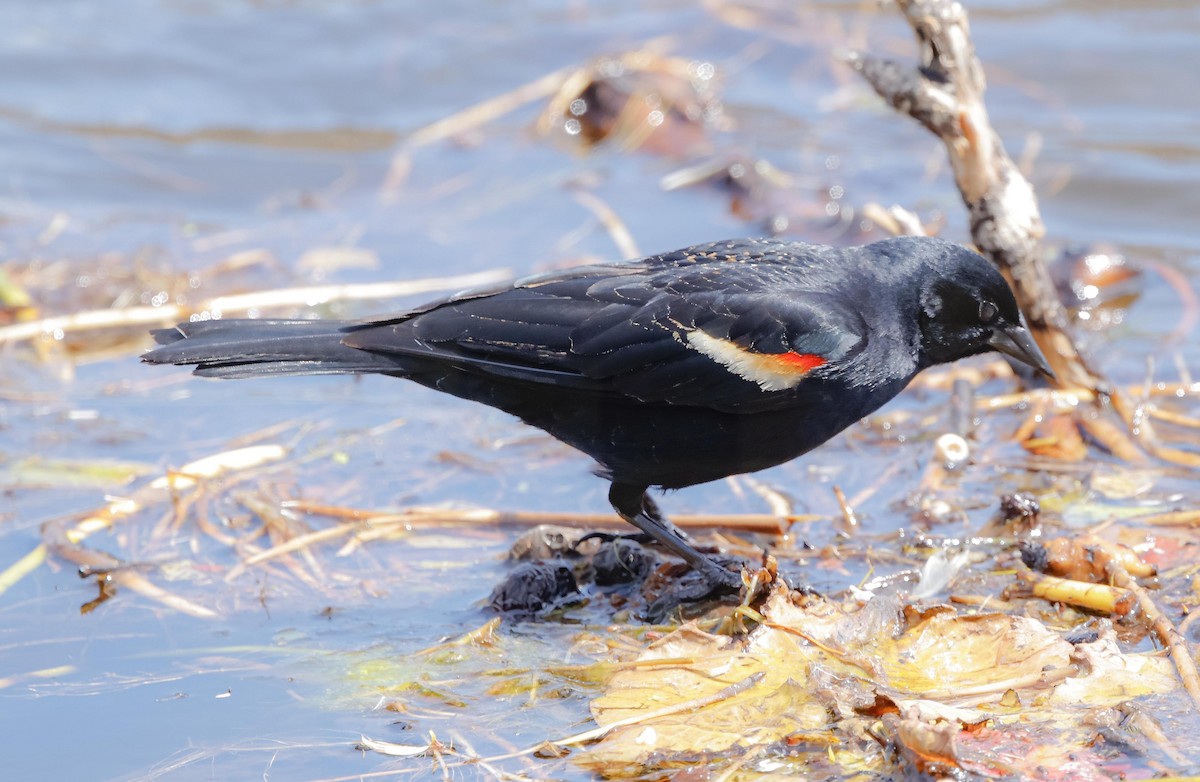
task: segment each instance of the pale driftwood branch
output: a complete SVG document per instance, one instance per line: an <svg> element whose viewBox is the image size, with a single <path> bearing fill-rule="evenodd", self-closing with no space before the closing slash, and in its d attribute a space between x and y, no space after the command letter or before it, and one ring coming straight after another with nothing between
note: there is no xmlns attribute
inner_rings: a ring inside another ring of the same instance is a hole
<svg viewBox="0 0 1200 782"><path fill-rule="evenodd" d="M1077 348L1068 329L1068 314L1057 297L1039 248L1044 229L1034 190L1008 155L988 116L984 100L986 84L983 68L973 49L965 7L955 0L895 0L918 38L920 63L910 66L859 53L848 54L847 60L891 106L919 121L945 143L958 188L969 213L972 238L979 251L993 262L1010 281L1029 326L1056 373L1059 388L1085 389L1102 405L1110 405L1131 425L1136 412L1109 387L1102 375L1092 369ZM1124 433L1093 418L1083 422L1096 437L1121 457L1136 460L1143 456ZM1144 426L1138 436L1154 450Z"/></svg>
<svg viewBox="0 0 1200 782"><path fill-rule="evenodd" d="M919 67L911 67L861 54L850 55L849 62L894 108L911 116L944 141L959 189L970 216L972 236L977 248L1008 276L1031 326L1064 386L1098 391L1103 380L1086 366L1067 331L1067 317L1038 251L1044 229L1034 191L1006 152L989 119L984 101L985 81L982 66L973 49L965 8L954 0L896 0L917 36L921 51Z"/></svg>

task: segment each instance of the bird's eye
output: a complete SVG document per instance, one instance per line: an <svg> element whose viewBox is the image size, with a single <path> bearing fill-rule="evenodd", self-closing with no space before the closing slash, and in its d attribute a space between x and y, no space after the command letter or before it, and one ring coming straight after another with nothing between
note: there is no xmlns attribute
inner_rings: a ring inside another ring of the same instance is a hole
<svg viewBox="0 0 1200 782"><path fill-rule="evenodd" d="M998 316L998 309L996 305L989 301L985 301L980 304L979 313L979 320L984 325L990 325L995 322Z"/></svg>

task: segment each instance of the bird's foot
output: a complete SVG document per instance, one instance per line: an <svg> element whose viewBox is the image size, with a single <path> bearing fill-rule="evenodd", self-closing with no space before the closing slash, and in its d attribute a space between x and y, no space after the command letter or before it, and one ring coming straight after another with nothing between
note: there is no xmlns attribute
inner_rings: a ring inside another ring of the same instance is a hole
<svg viewBox="0 0 1200 782"><path fill-rule="evenodd" d="M662 590L650 600L642 616L645 620L656 623L661 622L683 605L740 594L743 588L742 569L746 563L734 557L706 558L713 566L704 572L692 567L682 574L665 575L665 583L660 584Z"/></svg>
<svg viewBox="0 0 1200 782"><path fill-rule="evenodd" d="M659 622L686 603L724 598L732 594L737 594L743 607L754 607L778 584L778 567L775 558L764 550L761 562L756 563L727 555L719 555L706 558L726 576L715 582L694 569L682 574L669 575L665 577L666 582L658 596L649 600L649 605L642 617L648 621Z"/></svg>
<svg viewBox="0 0 1200 782"><path fill-rule="evenodd" d="M741 574L745 566L745 562L739 558L720 555L704 555L702 560L690 562L693 571L708 584L708 592L697 596L697 600L705 597L738 592L743 588L744 582Z"/></svg>
<svg viewBox="0 0 1200 782"><path fill-rule="evenodd" d="M664 620L683 605L741 595L745 586L742 573L748 564L737 557L717 555L703 558L709 567L697 568L694 563L685 563L690 566L683 572L680 565L662 569L648 580L643 589L647 595L648 605L641 615L644 620L657 623Z"/></svg>

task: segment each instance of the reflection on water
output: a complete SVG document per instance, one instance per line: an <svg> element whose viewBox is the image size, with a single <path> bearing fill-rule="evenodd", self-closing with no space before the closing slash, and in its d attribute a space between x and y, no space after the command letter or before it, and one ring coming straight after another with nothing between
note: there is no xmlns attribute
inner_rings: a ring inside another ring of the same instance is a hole
<svg viewBox="0 0 1200 782"><path fill-rule="evenodd" d="M730 211L728 193L704 186L663 191L658 183L682 165L669 157L605 147L584 155L570 137L534 133L542 101L517 101L512 111L415 149L405 143L429 124L560 70L646 44L685 60L714 64L729 128L711 132L711 147L732 160L765 160L796 183L799 219L790 228L824 240L853 238L862 203L900 203L945 220L947 236L962 238L965 224L939 148L919 129L884 110L836 61L837 50L869 41L880 50L907 57L909 36L890 15L844 3L538 3L264 3L142 0L123 4L11 2L0 6L0 259L10 271L53 269L62 286L98 269L154 267L163 290L198 273L201 286L267 287L456 274L503 266L526 272L619 253L595 204L607 205L644 252L759 231ZM164 760L216 756L159 778L262 774L270 755L221 750L255 740L335 745L309 760L304 776L375 771L378 760L350 763L341 749L390 720L341 708L323 712L322 681L307 665L324 651L389 645L397 656L478 624L510 532L491 529L462 550L436 538L424 549L394 543L330 570L351 580L329 592L263 571L226 585L229 552L174 550L183 584L205 578L206 597L228 619L194 621L125 591L84 618L76 610L96 592L55 557L0 596L0 675L4 681L8 773L47 779L86 767L97 778L129 778ZM50 349L36 363L14 349L0 391L0 455L6 463L33 454L49 459L122 459L158 470L230 447L235 438L280 425L262 438L326 455L271 479L278 496L363 507L452 501L528 510L605 511L604 487L582 459L498 414L386 379L307 379L220 385L144 369L127 346L77 367ZM1194 74L1200 73L1200 3L988 3L971 5L977 45L990 73L990 112L1017 159L1026 154L1052 240L1065 243L1109 242L1130 258L1196 270L1200 164ZM924 453L879 449L862 430L819 454L759 476L797 497L799 510L834 515L833 481L854 497L882 473L906 486L918 481ZM1141 377L1146 353L1196 364L1195 339L1160 345L1181 310L1176 292L1151 273L1145 294L1100 356L1120 378ZM96 487L59 485L54 489L11 489L0 502L0 567L37 546L40 523L103 504ZM668 496L671 509L761 513L762 501L750 488L717 484ZM377 267L298 265L307 251L359 247L382 259ZM894 495L882 491L856 509L881 531L908 522ZM145 552L131 529L92 542L119 557ZM216 504L210 513L220 524L248 523L244 507ZM851 210L844 224L826 218L831 198ZM353 437L400 416L387 434ZM586 719L579 703L564 721ZM172 572L146 562L159 581Z"/></svg>

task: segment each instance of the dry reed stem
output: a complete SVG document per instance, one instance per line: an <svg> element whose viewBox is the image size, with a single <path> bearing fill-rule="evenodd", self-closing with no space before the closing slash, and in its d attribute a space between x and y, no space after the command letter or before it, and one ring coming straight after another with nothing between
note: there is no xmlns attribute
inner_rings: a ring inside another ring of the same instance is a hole
<svg viewBox="0 0 1200 782"><path fill-rule="evenodd" d="M422 127L409 134L393 157L379 192L380 201L387 202L394 200L411 171L414 151L418 148L442 141L478 128L507 114L529 103L554 95L577 69L569 67L557 70L500 95L488 99Z"/></svg>
<svg viewBox="0 0 1200 782"><path fill-rule="evenodd" d="M26 576L34 571L44 563L48 552L46 545L43 543L36 546L30 551L0 573L0 596Z"/></svg>
<svg viewBox="0 0 1200 782"><path fill-rule="evenodd" d="M1102 564L1106 575L1114 586L1127 590L1136 597L1139 607L1162 645L1168 649L1185 689L1193 701L1194 707L1200 712L1200 673L1184 638L1158 607L1147 591L1137 583L1118 559L1110 554L1106 546L1097 544L1092 551L1098 563Z"/></svg>
<svg viewBox="0 0 1200 782"><path fill-rule="evenodd" d="M367 527L377 528L383 525L419 529L451 524L533 526L549 524L580 528L625 528L625 524L616 514L537 511L505 511L483 508L439 508L415 507L394 511L377 511L333 506L300 500L291 500L284 503L285 508L313 514L365 522ZM764 514L671 514L671 521L677 526L688 529L718 527L751 532L778 534L789 524L825 520L825 516L809 514L780 515Z"/></svg>
<svg viewBox="0 0 1200 782"><path fill-rule="evenodd" d="M87 311L69 315L55 316L0 327L0 344L24 341L46 336L58 339L67 333L100 329L173 324L201 311L217 317L271 307L316 306L336 301L383 299L435 292L483 286L502 282L512 277L509 270L499 269L465 275L361 284L331 285L280 289L216 297L189 307L171 304Z"/></svg>
<svg viewBox="0 0 1200 782"><path fill-rule="evenodd" d="M602 224L625 259L635 259L642 255L630 231L618 214L605 202L594 194L582 190L572 193L575 200L590 211Z"/></svg>
<svg viewBox="0 0 1200 782"><path fill-rule="evenodd" d="M850 534L858 528L859 522L852 507L848 503L844 492L840 486L835 485L832 489L841 512L842 530L845 534Z"/></svg>
<svg viewBox="0 0 1200 782"><path fill-rule="evenodd" d="M104 506L73 521L48 523L43 526L43 543L0 573L0 595L44 563L49 552L80 565L111 570L109 577L117 584L184 613L201 618L213 618L217 613L151 583L141 575L120 567L121 563L104 554L82 548L80 544L93 534L110 528L117 523L148 507L169 502L177 497L175 492L196 487L201 480L252 469L271 461L283 458L285 451L278 446L262 445L227 451L193 461L176 473L169 473L152 481L133 492L130 496L109 498Z"/></svg>
<svg viewBox="0 0 1200 782"><path fill-rule="evenodd" d="M1195 527L1200 526L1200 510L1188 510L1186 511L1177 511L1138 517L1130 519L1140 524L1162 526L1180 526Z"/></svg>
<svg viewBox="0 0 1200 782"><path fill-rule="evenodd" d="M219 618L220 614L213 610L167 590L153 583L139 573L127 570L112 572L109 577L117 586L127 588L149 599L153 600L181 613L198 618L205 619Z"/></svg>
<svg viewBox="0 0 1200 782"><path fill-rule="evenodd" d="M448 139L491 122L527 104L550 97L559 92L564 82L579 69L572 67L567 67L549 73L510 91L475 104L463 110L425 126L410 134L404 141L404 147L409 150Z"/></svg>
<svg viewBox="0 0 1200 782"><path fill-rule="evenodd" d="M412 530L456 526L533 526L551 524L585 529L608 528L623 528L625 524L612 514L540 512L507 512L484 508L450 509L414 507L396 511L376 511L315 503L292 499L281 504L281 509L346 520L334 526L291 536L266 549L247 546L249 553L225 575L225 581L231 582L253 566L298 553L311 557L310 546L347 537L353 537L337 552L337 556L346 556L358 549L358 544ZM790 524L824 519L815 515L720 514L684 514L672 516L672 521L682 528L721 528L780 535L784 533Z"/></svg>

